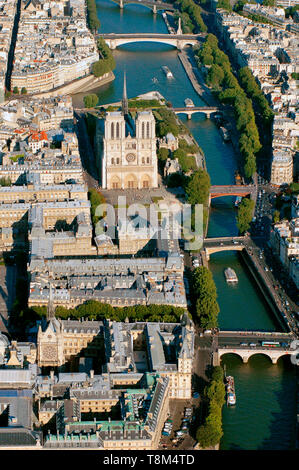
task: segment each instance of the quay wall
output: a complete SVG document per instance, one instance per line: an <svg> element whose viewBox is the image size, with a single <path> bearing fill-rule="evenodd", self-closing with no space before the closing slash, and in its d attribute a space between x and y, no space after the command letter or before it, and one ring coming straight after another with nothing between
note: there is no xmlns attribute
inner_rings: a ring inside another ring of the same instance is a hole
<svg viewBox="0 0 299 470"><path fill-rule="evenodd" d="M109 83L114 80L115 77L112 71L101 77L95 77L91 75L75 81L71 83L64 85L61 87L42 93L35 95L36 98L48 98L54 96L65 94L72 94L85 92L96 89L96 88L105 84Z"/></svg>

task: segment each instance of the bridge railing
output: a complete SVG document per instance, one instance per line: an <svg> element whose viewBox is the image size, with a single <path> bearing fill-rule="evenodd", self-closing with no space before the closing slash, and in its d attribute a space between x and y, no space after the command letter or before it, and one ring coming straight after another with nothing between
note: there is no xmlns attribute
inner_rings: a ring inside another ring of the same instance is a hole
<svg viewBox="0 0 299 470"><path fill-rule="evenodd" d="M239 335L243 336L254 336L258 337L263 336L274 336L272 337L287 336L292 337L293 335L292 333L286 332L266 332L248 331L225 331L219 332L219 336L223 335L226 336L226 335L230 336L235 336Z"/></svg>
<svg viewBox="0 0 299 470"><path fill-rule="evenodd" d="M243 241L245 238L245 236L234 236L230 237L209 237L204 240L204 241L209 242L209 241L214 242L228 241L232 240Z"/></svg>

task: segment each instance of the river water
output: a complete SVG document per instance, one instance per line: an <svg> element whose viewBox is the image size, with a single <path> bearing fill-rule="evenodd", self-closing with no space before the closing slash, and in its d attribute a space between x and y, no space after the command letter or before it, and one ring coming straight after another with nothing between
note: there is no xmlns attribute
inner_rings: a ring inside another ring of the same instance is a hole
<svg viewBox="0 0 299 470"><path fill-rule="evenodd" d="M226 365L227 372L235 377L237 400L237 407L223 409L223 422L224 434L221 444L221 449L293 449L295 444L295 371L288 360L280 359L277 365L273 365L267 357L258 355L251 358L247 364L243 364L237 356L226 355L223 361ZM119 101L122 96L124 70L127 76L127 90L129 98L154 90L158 91L175 106L183 106L185 97L191 98L196 106L205 105L193 88L181 64L176 51L169 46L153 43L137 43L124 46L114 51L116 61L115 78L114 82L100 88L97 92L100 104ZM220 308L219 320L220 328L228 330L258 330L275 331L278 327L238 252L225 252L212 255L210 265L217 288ZM229 184L233 182L236 168L236 160L231 145L224 143L216 126L201 114L193 116L191 122L182 117L205 154L207 167L213 184ZM161 14L153 15L150 9L137 5L127 5L122 12L118 6L109 0L96 0L99 18L101 22L100 32L155 32L166 33L167 29ZM236 211L231 198L222 198L212 204L208 236L235 235L237 231L235 220ZM239 280L238 286L232 288L226 284L223 271L226 266L231 266L237 273ZM174 76L173 80L167 79L161 69L161 65L168 65ZM82 102L83 95L77 94L73 100L75 105ZM159 82L153 83L154 76Z"/></svg>

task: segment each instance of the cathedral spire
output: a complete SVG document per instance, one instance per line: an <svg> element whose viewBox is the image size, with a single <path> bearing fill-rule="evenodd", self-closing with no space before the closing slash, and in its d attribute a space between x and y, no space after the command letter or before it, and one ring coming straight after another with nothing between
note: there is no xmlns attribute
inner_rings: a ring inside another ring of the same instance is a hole
<svg viewBox="0 0 299 470"><path fill-rule="evenodd" d="M53 301L53 295L52 284L50 284L49 301L48 300L47 313L47 320L49 321L55 318L55 311Z"/></svg>
<svg viewBox="0 0 299 470"><path fill-rule="evenodd" d="M124 72L124 80L123 89L122 106L122 111L124 116L127 116L128 114L128 101L127 97L126 80L126 72Z"/></svg>

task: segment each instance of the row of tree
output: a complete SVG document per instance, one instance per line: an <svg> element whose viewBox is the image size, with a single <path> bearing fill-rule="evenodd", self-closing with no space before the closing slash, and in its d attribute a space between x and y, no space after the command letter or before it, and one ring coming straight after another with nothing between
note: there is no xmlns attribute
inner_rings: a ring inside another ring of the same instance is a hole
<svg viewBox="0 0 299 470"><path fill-rule="evenodd" d="M221 8L224 9L228 11L232 11L232 7L230 3L230 0L218 0L217 4L217 8Z"/></svg>
<svg viewBox="0 0 299 470"><path fill-rule="evenodd" d="M203 266L195 269L192 274L192 281L193 293L196 304L196 315L199 322L199 326L205 329L218 328L218 320L219 306L217 300L217 290L210 270Z"/></svg>
<svg viewBox="0 0 299 470"><path fill-rule="evenodd" d="M239 230L240 233L243 234L249 229L251 220L252 220L254 207L255 204L253 200L248 198L243 198L241 202L238 207L237 220L237 226Z"/></svg>
<svg viewBox="0 0 299 470"><path fill-rule="evenodd" d="M77 319L84 318L90 320L96 320L101 321L105 319L109 319L113 321L125 321L127 318L130 321L179 322L185 310L182 308L169 305L137 305L129 307L114 307L108 304L104 304L95 300L91 300L74 308L56 307L55 316L62 319ZM46 316L47 309L44 305L43 307L33 307L32 309L38 317Z"/></svg>
<svg viewBox="0 0 299 470"><path fill-rule="evenodd" d="M274 114L266 98L251 71L248 67L244 67L239 70L239 76L240 82L243 88L247 94L252 100L261 115L264 124L270 126L273 120Z"/></svg>
<svg viewBox="0 0 299 470"><path fill-rule="evenodd" d="M104 196L95 189L93 188L92 188L88 190L88 195L91 206L91 216L94 227L96 225L100 219L100 217L96 215L96 210L99 205L104 204L106 203Z"/></svg>
<svg viewBox="0 0 299 470"><path fill-rule="evenodd" d="M251 99L247 97L245 92L240 85L237 78L233 74L228 56L218 48L218 39L213 35L209 33L204 44L197 52L199 63L210 67L207 76L207 84L213 88L221 102L225 104L231 104L234 108L237 128L240 134L239 143L240 152L243 158L243 166L244 174L247 178L251 178L256 171L256 154L261 148L258 130L256 125L254 112Z"/></svg>
<svg viewBox="0 0 299 470"><path fill-rule="evenodd" d="M114 69L116 65L115 60L112 53L110 49L106 43L103 38L98 38L97 45L100 57L100 59L92 65L92 72L94 76L99 77L100 77Z"/></svg>
<svg viewBox="0 0 299 470"><path fill-rule="evenodd" d="M193 0L176 0L176 4L179 8L181 12L187 14L191 20L194 26L194 28L192 32L205 32L207 31L207 27L203 21L202 17L201 16L201 10L200 6L196 4Z"/></svg>
<svg viewBox="0 0 299 470"><path fill-rule="evenodd" d="M225 402L225 390L223 369L219 366L213 368L211 382L205 387L204 396L207 406L207 413L205 421L197 430L196 437L198 442L202 448L207 448L216 446L220 441L223 434L222 423L222 408Z"/></svg>
<svg viewBox="0 0 299 470"><path fill-rule="evenodd" d="M92 32L96 33L96 32L100 27L100 22L97 15L97 11L96 4L95 0L86 0L87 14L87 22L89 27Z"/></svg>

